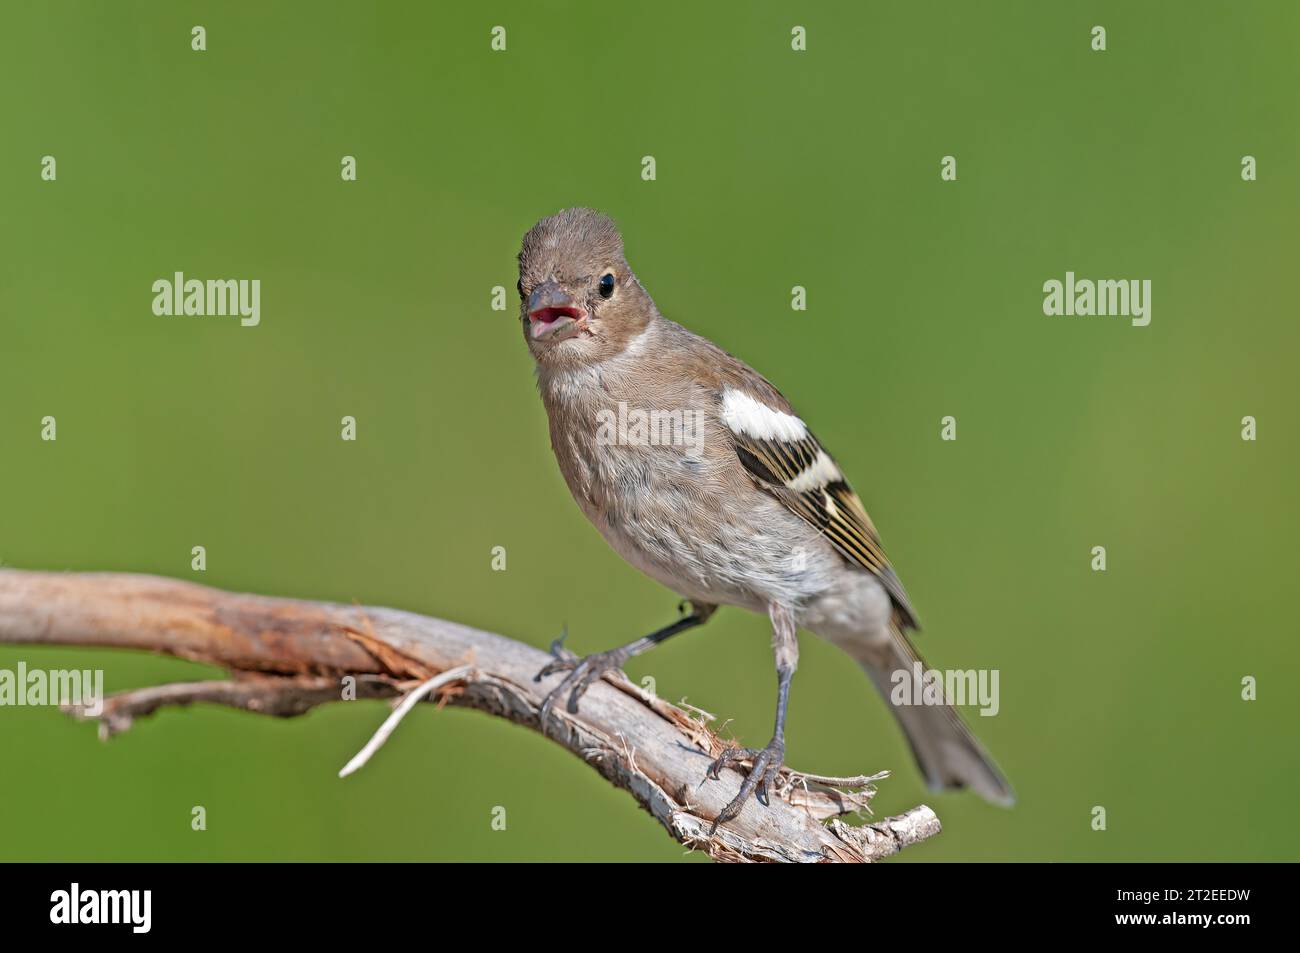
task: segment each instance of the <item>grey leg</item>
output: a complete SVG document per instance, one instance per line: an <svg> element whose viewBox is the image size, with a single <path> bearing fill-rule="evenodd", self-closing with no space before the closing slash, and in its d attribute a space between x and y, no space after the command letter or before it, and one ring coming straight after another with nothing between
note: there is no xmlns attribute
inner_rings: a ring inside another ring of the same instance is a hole
<svg viewBox="0 0 1300 953"><path fill-rule="evenodd" d="M718 815L711 827L710 836L714 834L720 824L728 822L738 816L747 798L757 790L757 799L766 806L768 802L768 786L777 779L784 760L784 731L791 680L798 663L798 646L793 613L786 607L774 604L768 607L773 629L773 645L777 671L778 693L774 736L766 747L761 749L729 748L709 766L706 777L719 780L721 769L735 761L752 760L752 767L737 795Z"/></svg>
<svg viewBox="0 0 1300 953"><path fill-rule="evenodd" d="M682 602L683 615L677 621L650 634L615 649L593 654L580 659L563 649L562 638L553 641L550 652L557 657L534 676L534 682L560 671L569 671L569 675L545 699L540 710L540 721L545 731L555 699L563 695L566 690L570 692L566 708L571 713L577 713L579 700L592 684L608 671L620 669L627 660L645 652L674 635L703 624L717 610L715 605Z"/></svg>

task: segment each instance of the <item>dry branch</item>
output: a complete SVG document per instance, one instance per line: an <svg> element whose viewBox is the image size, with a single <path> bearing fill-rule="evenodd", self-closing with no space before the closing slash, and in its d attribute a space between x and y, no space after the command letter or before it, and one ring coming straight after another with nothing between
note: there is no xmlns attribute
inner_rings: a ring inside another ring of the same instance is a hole
<svg viewBox="0 0 1300 953"><path fill-rule="evenodd" d="M93 646L152 651L225 668L232 679L143 688L109 697L98 717L102 736L127 729L135 719L165 706L209 702L282 717L299 715L318 705L341 700L343 677L354 676L356 698L395 698L425 682L433 702L476 708L537 730L541 702L562 676L535 683L532 677L550 658L534 647L456 623L396 610L229 593L186 582L137 574L73 574L0 570L0 643ZM703 782L706 765L726 746L707 725L709 716L697 709L688 711L651 696L621 676L611 676L591 687L575 716L557 704L546 733L637 799L679 842L723 861L875 861L940 832L939 819L924 805L876 823L853 827L838 818L865 809L882 774L855 778L832 778L784 770L781 789L767 807L751 801L737 818L708 837L710 822L737 792L743 777L729 768L718 782ZM428 686L429 680L462 666L462 676Z"/></svg>

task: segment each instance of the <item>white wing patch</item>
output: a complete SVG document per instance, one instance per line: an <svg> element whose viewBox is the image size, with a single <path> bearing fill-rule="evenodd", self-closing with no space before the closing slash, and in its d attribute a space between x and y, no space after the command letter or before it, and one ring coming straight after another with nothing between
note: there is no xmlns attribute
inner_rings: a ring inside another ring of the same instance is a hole
<svg viewBox="0 0 1300 953"><path fill-rule="evenodd" d="M734 433L745 435L758 440L776 440L792 442L804 439L809 434L805 425L798 417L772 409L743 391L729 388L724 391L722 401L722 419Z"/></svg>
<svg viewBox="0 0 1300 953"><path fill-rule="evenodd" d="M792 491L801 493L820 489L833 482L843 479L841 472L830 457L824 451L819 450L816 458L812 464L800 472L793 478L786 481L786 486Z"/></svg>

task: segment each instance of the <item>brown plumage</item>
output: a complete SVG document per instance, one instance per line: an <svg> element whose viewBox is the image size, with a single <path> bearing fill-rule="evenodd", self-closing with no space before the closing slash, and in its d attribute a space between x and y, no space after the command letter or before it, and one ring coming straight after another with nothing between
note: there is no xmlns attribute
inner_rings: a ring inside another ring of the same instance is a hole
<svg viewBox="0 0 1300 953"><path fill-rule="evenodd" d="M710 771L739 759L754 762L745 785L717 822L736 816L753 790L763 797L784 755L784 721L788 693L798 656L795 628L801 626L840 646L862 665L889 702L891 680L919 659L904 632L917 626L915 614L866 510L837 464L779 391L757 372L710 342L663 317L625 260L621 237L611 220L589 209L568 209L539 222L525 237L519 256L522 333L537 363L538 382L559 467L578 505L616 551L638 568L691 601L695 611L674 624L625 646L580 660L564 654L538 675L569 672L549 701L568 692L570 710L594 679L671 635L705 621L717 605L734 605L769 615L779 675L776 731L769 746L726 754ZM892 706L932 787L971 787L993 802L1010 804L1012 790L950 706Z"/></svg>

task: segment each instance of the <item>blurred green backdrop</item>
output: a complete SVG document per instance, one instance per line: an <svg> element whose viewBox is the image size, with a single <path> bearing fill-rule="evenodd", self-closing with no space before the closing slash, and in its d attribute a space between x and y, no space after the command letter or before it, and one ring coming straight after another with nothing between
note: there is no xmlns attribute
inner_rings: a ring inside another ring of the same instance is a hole
<svg viewBox="0 0 1300 953"><path fill-rule="evenodd" d="M7 4L0 33L0 214L0 561L17 568L150 571L239 590L395 606L468 622L544 646L566 622L579 652L617 645L673 618L675 597L624 564L584 521L561 484L513 307L517 242L534 220L572 203L604 208L623 226L630 260L664 311L765 371L811 421L862 492L926 626L918 645L933 665L1000 669L1001 713L973 724L1017 788L1020 805L1004 812L968 796L925 793L893 721L853 663L807 636L788 728L791 764L832 774L894 768L875 804L886 815L926 800L943 817L945 833L899 859L1297 859L1296 639L1296 296L1298 9L1293 3L861 4L378 3L328 10L314 3L85 3ZM108 744L52 709L0 709L0 859L680 859L684 853L623 793L537 734L471 712L419 710L358 777L334 777L386 714L381 703L359 703L284 722L208 708L162 713ZM738 738L762 744L770 732L774 680L766 620L732 610L628 668L732 721ZM1044 317L1041 283L1070 269L1084 277L1152 279L1153 323ZM154 317L151 282L174 273L262 280L261 327L226 318ZM105 652L0 647L0 666L103 666L110 691L215 673L180 661ZM510 312L490 310L492 286L510 288ZM1108 572L1089 571L1092 546L1108 547ZM957 156L959 180L940 182L941 156ZM358 442L338 439L343 414L358 418ZM940 417L956 416L959 440L940 442ZM208 572L189 571L193 545L207 546ZM790 51L792 25L808 28L808 52ZM340 181L341 156L357 156L358 181ZM1259 701L1240 700L1242 676L1259 678ZM794 284L808 287L808 312L789 309ZM40 441L42 416L58 418L58 442ZM208 831L190 831L191 806L207 807ZM1240 180L1244 154L1258 157L1259 181ZM1089 49L1093 24L1108 28L1108 51ZM1245 414L1259 419L1258 442L1239 439ZM488 49L495 24L508 28L506 53ZM41 156L57 157L57 182L40 180ZM658 181L641 181L641 156L656 156ZM1108 831L1090 830L1092 806L1107 807ZM193 25L207 28L207 52L190 50ZM491 830L492 806L508 808L508 830ZM507 548L508 571L491 572L490 551Z"/></svg>

